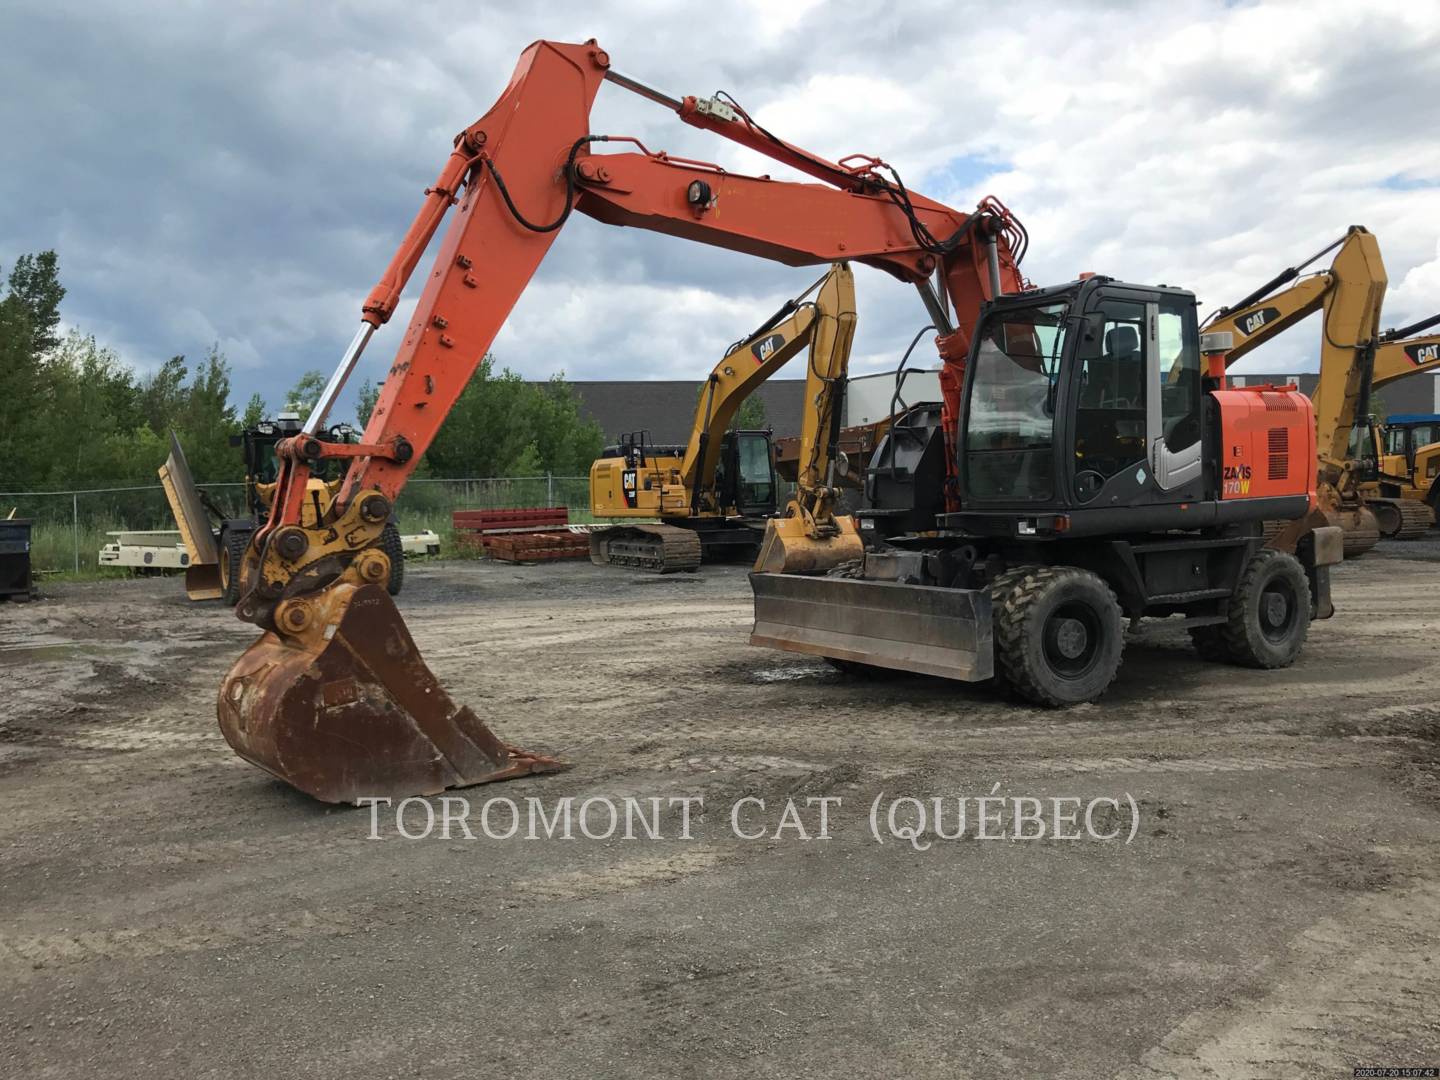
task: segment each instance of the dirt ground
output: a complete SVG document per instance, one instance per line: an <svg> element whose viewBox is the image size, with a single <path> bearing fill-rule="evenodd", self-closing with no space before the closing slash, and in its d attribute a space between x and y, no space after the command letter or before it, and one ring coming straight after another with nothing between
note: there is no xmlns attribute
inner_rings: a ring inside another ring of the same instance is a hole
<svg viewBox="0 0 1440 1080"><path fill-rule="evenodd" d="M1336 574L1337 617L1314 626L1303 659L1290 671L1258 672L1201 664L1178 633L1129 646L1119 682L1101 704L1053 713L933 679L863 682L807 659L748 646L749 588L735 567L661 578L579 565L412 564L401 606L428 661L453 693L514 742L573 761L572 771L468 791L476 839L403 839L385 814L372 841L370 811L319 806L232 755L213 720L217 683L253 633L220 606L187 604L175 578L53 587L42 601L0 608L0 1059L4 1075L144 1077L1349 1077L1353 1066L1440 1066L1440 666L1440 544L1388 545ZM922 851L869 827L872 800L990 795L1044 798L1133 796L1140 812L1134 841L949 839ZM668 814L661 839L486 839L477 820L480 803L497 798L705 798L689 841ZM749 795L741 825L774 829L788 797L817 832L814 798L835 797L828 838L735 838L729 808Z"/></svg>

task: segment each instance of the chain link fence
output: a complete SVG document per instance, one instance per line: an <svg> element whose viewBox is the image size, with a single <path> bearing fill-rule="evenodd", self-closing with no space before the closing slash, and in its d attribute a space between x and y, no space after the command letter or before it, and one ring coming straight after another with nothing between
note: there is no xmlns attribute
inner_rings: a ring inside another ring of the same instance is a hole
<svg viewBox="0 0 1440 1080"><path fill-rule="evenodd" d="M100 547L116 539L108 533L124 531L162 531L178 529L159 483L112 488L40 492L0 492L0 519L8 515L32 520L32 568L39 573L66 572L83 575L97 572ZM443 554L456 553L450 516L454 510L566 506L574 523L591 521L588 477L546 475L537 477L440 479L411 478L397 502L396 510L402 534L431 529L440 535ZM198 485L227 516L244 517L244 484L237 482Z"/></svg>

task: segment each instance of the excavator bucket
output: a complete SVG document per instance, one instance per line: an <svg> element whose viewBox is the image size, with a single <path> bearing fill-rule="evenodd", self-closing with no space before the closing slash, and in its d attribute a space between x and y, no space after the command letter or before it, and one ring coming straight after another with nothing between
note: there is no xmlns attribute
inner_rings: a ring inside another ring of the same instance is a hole
<svg viewBox="0 0 1440 1080"><path fill-rule="evenodd" d="M216 599L222 596L218 550L205 509L189 469L182 447L172 431L171 436L171 451L159 473L163 488L179 530L188 558L185 582L187 596L192 600Z"/></svg>
<svg viewBox="0 0 1440 1080"><path fill-rule="evenodd" d="M810 577L787 574L751 573L750 578L754 595L754 621L750 644L852 662L967 681L979 681L993 676L993 657L990 596L987 590L948 589L839 577Z"/></svg>
<svg viewBox="0 0 1440 1080"><path fill-rule="evenodd" d="M566 768L553 758L527 753L503 742L467 707L457 707L422 659L392 600L382 586L341 584L304 600L307 626L294 637L267 631L239 658L222 683L217 715L223 735L240 756L322 802L353 803L368 797L397 799Z"/></svg>
<svg viewBox="0 0 1440 1080"><path fill-rule="evenodd" d="M864 545L852 516L837 516L834 520L836 535L823 538L812 537L807 532L802 518L792 516L767 520L765 533L753 571L757 573L786 574L823 574L842 563L860 559L864 552Z"/></svg>

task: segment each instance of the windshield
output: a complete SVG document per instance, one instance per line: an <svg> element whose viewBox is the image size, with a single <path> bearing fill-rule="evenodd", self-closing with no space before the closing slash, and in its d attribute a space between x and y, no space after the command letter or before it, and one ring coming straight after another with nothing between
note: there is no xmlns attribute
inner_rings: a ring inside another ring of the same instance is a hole
<svg viewBox="0 0 1440 1080"><path fill-rule="evenodd" d="M1065 340L1066 304L1057 303L990 314L982 325L970 375L972 384L966 432L966 494L979 498L1045 499L1053 494L1053 437L1055 394Z"/></svg>
<svg viewBox="0 0 1440 1080"><path fill-rule="evenodd" d="M774 496L769 437L764 433L754 434L737 434L737 450L739 473L739 502L742 509L773 506Z"/></svg>

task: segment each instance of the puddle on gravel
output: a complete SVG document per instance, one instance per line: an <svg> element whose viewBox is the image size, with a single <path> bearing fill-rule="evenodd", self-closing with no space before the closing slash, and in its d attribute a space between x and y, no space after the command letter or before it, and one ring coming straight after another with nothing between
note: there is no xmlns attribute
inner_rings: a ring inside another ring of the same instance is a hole
<svg viewBox="0 0 1440 1080"><path fill-rule="evenodd" d="M826 665L785 666L755 669L750 672L751 681L758 683L772 683L810 679L828 679L840 674L832 666Z"/></svg>
<svg viewBox="0 0 1440 1080"><path fill-rule="evenodd" d="M0 644L0 665L50 661L78 660L121 659L140 657L150 651L139 644L79 642L50 642L40 643Z"/></svg>

